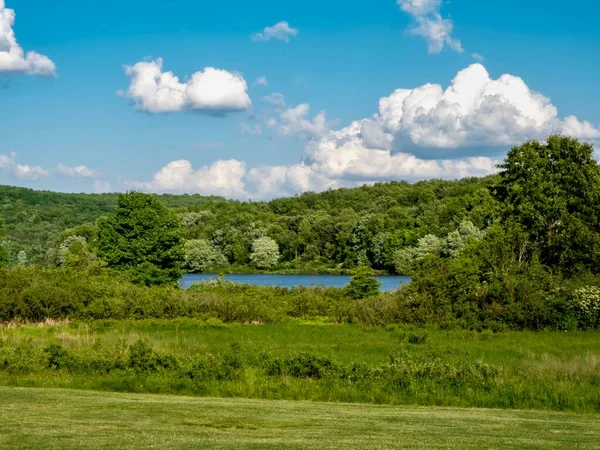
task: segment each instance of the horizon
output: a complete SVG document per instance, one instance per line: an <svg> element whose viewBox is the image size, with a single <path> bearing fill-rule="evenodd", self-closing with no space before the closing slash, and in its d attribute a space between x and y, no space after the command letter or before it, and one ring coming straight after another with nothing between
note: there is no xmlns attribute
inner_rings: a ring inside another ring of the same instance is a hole
<svg viewBox="0 0 600 450"><path fill-rule="evenodd" d="M340 190L346 190L359 189L365 187L372 187L376 185L396 183L401 184L406 184L410 186L414 186L419 183L436 182L446 182L451 183L460 182L464 180L481 179L494 176L496 172L488 175L451 179L433 178L410 181L406 180L385 180L372 183L367 183L355 186L343 186L331 188L320 191L305 191L283 196L264 199L252 199L230 198L212 194L208 195L200 193L191 193L183 192L179 193L165 192L148 192L149 194L159 196L198 196L206 198L212 198L227 201L234 201L242 203L258 203L263 202L267 203L273 200L277 200L298 197L305 195L317 195L329 192L334 192ZM3 188L29 190L36 192L64 195L111 195L113 196L127 193L135 190L99 192L71 191L67 192L63 191L47 189L37 189L34 187L21 186L5 184L0 184L0 189ZM143 193L144 191L136 190Z"/></svg>
<svg viewBox="0 0 600 450"><path fill-rule="evenodd" d="M134 189L152 193L197 194L247 201L258 201L388 181L453 180L491 175L510 147L528 140L543 140L551 134L565 134L595 145L595 158L600 157L600 87L597 82L600 65L600 32L594 22L598 5L591 1L580 2L577 8L565 9L557 2L529 1L533 14L522 14L522 2L509 0L501 5L437 0L386 0L370 5L335 0L294 5L265 0L251 7L241 2L225 5L180 0L175 6L154 0L84 4L71 0L56 3L33 0L0 0L0 97L5 108L0 109L0 184L63 193L116 193Z"/></svg>

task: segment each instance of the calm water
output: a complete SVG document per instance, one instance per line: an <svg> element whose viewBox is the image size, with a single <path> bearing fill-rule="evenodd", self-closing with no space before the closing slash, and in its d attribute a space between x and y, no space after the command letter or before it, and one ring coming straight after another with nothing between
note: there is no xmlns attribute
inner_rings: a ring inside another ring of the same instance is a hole
<svg viewBox="0 0 600 450"><path fill-rule="evenodd" d="M276 274L227 274L224 278L236 283L265 286L288 287L304 286L308 287L313 286L337 287L339 288L344 287L350 280L350 276L336 275L298 275ZM401 285L409 282L412 277L404 276L379 276L377 277L381 284L380 290L385 291L392 291L396 289ZM194 283L216 278L217 274L185 274L179 283L186 289Z"/></svg>

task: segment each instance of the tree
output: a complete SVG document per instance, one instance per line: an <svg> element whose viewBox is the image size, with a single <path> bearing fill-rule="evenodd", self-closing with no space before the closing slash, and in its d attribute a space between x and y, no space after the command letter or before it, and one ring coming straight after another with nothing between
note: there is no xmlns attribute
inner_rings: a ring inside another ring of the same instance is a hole
<svg viewBox="0 0 600 450"><path fill-rule="evenodd" d="M483 239L485 235L485 231L478 229L471 221L465 220L459 224L458 229L450 233L444 238L440 238L433 235L427 235L420 239L415 247L409 247L398 250L394 256L394 262L397 273L404 275L412 274L416 268L416 263L431 255L437 255L448 258L456 257L462 249L466 247L469 243Z"/></svg>
<svg viewBox="0 0 600 450"><path fill-rule="evenodd" d="M256 267L260 269L268 269L274 266L278 262L280 254L279 251L279 247L276 241L267 236L256 239L252 244L252 251L250 258Z"/></svg>
<svg viewBox="0 0 600 450"><path fill-rule="evenodd" d="M56 265L63 267L87 267L96 260L96 255L92 253L89 249L87 241L85 237L77 235L70 235L60 245L56 254Z"/></svg>
<svg viewBox="0 0 600 450"><path fill-rule="evenodd" d="M100 219L98 226L98 255L112 268L131 272L135 281L146 285L175 283L182 275L181 265L184 259L184 251L179 218L175 213L168 209L154 196L133 191L119 196L115 215Z"/></svg>
<svg viewBox="0 0 600 450"><path fill-rule="evenodd" d="M200 272L204 272L212 268L220 268L228 264L227 260L220 250L213 245L206 239L193 239L185 242L185 261L184 265L185 269L195 273Z"/></svg>
<svg viewBox="0 0 600 450"><path fill-rule="evenodd" d="M458 229L448 234L441 246L441 252L443 256L454 257L468 244L473 241L477 241L483 239L485 235L485 231L479 229L471 222L467 220L463 220L459 225Z"/></svg>
<svg viewBox="0 0 600 450"><path fill-rule="evenodd" d="M24 266L27 264L28 260L26 252L23 250L21 250L17 255L17 261L18 265L23 266Z"/></svg>
<svg viewBox="0 0 600 450"><path fill-rule="evenodd" d="M379 292L379 288L381 284L373 274L372 270L369 266L363 265L357 268L349 283L345 289L347 295L353 299L361 299L371 297L377 295Z"/></svg>
<svg viewBox="0 0 600 450"><path fill-rule="evenodd" d="M5 244L6 234L4 223L4 219L0 218L0 266L7 265L9 261L9 254Z"/></svg>
<svg viewBox="0 0 600 450"><path fill-rule="evenodd" d="M415 247L409 247L398 250L394 256L395 267L398 274L405 275L412 274L415 269L415 263L423 259L429 255L439 254L444 244L445 240L434 235L427 235L420 239Z"/></svg>
<svg viewBox="0 0 600 450"><path fill-rule="evenodd" d="M531 141L510 150L501 168L499 183L495 186L494 195L503 208L503 223L508 227L511 221L529 234L534 250L538 254L542 263L568 272L582 268L600 272L600 167L593 157L593 147L589 144L583 144L575 139L559 136L551 136L546 143Z"/></svg>

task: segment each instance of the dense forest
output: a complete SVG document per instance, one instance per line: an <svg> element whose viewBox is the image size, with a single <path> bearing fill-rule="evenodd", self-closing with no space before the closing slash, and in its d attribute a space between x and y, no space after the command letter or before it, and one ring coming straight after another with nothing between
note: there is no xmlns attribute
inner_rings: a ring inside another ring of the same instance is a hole
<svg viewBox="0 0 600 450"><path fill-rule="evenodd" d="M200 255L188 266L189 271L220 270L251 270L270 269L326 272L353 268L361 264L367 264L378 270L392 273L396 271L394 256L399 249L416 245L420 238L430 235L442 238L458 228L461 222L468 220L480 229L489 225L491 217L489 189L496 177L452 181L432 180L410 184L406 182L390 182L350 189L331 190L323 193L305 193L296 197L276 199L268 202L244 202L197 195L158 195L158 200L179 215L189 250ZM13 264L62 265L56 258L62 246L73 242L73 236L82 236L93 246L98 218L115 213L119 194L67 194L5 186L0 186L0 218L4 219L6 230L5 247ZM260 238L270 238L276 242L279 256L276 261L252 261L252 246Z"/></svg>
<svg viewBox="0 0 600 450"><path fill-rule="evenodd" d="M395 323L436 324L451 327L505 327L539 329L599 328L600 322L600 166L593 156L593 146L567 137L552 136L545 142L532 141L510 149L496 176L455 181L393 182L254 203L199 196L158 196L137 192L115 195L60 194L2 187L0 233L0 267L0 297L3 319L76 316L82 318L193 316L214 317L228 321L272 321L288 315L326 317L330 320L386 325ZM183 294L174 286L184 270L200 272L210 270L352 271L354 277L344 292L272 293L218 284ZM390 294L379 294L372 270L413 275L411 283ZM139 298L154 299L140 304ZM278 311L277 319L267 314ZM267 297L276 302L267 306Z"/></svg>

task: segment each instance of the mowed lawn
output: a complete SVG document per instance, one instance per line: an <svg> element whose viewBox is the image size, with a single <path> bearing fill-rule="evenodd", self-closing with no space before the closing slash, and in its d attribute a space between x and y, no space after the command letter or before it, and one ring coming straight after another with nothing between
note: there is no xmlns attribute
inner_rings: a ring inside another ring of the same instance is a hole
<svg viewBox="0 0 600 450"><path fill-rule="evenodd" d="M558 412L424 407L232 399L199 398L50 389L0 387L0 448L21 449L81 449L85 448L128 449L154 448L159 449L264 449L342 449L437 448L460 449L509 448L513 449L598 448L600 444L600 416Z"/></svg>

